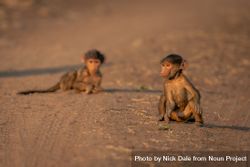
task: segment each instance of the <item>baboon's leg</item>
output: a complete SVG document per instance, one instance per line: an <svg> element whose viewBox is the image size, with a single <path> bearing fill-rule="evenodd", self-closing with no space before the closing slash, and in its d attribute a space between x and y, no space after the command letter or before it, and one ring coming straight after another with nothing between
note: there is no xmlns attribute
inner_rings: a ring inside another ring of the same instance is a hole
<svg viewBox="0 0 250 167"><path fill-rule="evenodd" d="M198 112L195 110L193 110L193 114L195 121L197 125L202 125L204 123L203 120L202 115L201 108L199 108L199 112Z"/></svg>
<svg viewBox="0 0 250 167"><path fill-rule="evenodd" d="M184 111L180 112L182 111L177 112L179 118L183 119L184 120L190 119L193 115L194 116L195 122L198 123L203 124L202 113L201 109L199 105L194 103L195 102L190 101L185 108Z"/></svg>
<svg viewBox="0 0 250 167"><path fill-rule="evenodd" d="M83 91L88 94L92 93L93 91L94 86L90 84L88 84L81 82L75 82L73 85L73 89L80 91Z"/></svg>
<svg viewBox="0 0 250 167"><path fill-rule="evenodd" d="M166 112L166 100L164 95L161 95L158 105L159 115L160 115L159 120L160 121L164 121L164 117Z"/></svg>
<svg viewBox="0 0 250 167"><path fill-rule="evenodd" d="M93 90L92 91L93 93L97 93L103 91L103 88L99 86L94 86Z"/></svg>
<svg viewBox="0 0 250 167"><path fill-rule="evenodd" d="M82 82L75 82L73 85L73 89L80 91L85 91L86 89L86 84Z"/></svg>
<svg viewBox="0 0 250 167"><path fill-rule="evenodd" d="M71 89L71 83L67 82L65 83L60 83L60 89L64 91Z"/></svg>
<svg viewBox="0 0 250 167"><path fill-rule="evenodd" d="M176 111L172 111L170 114L170 120L177 121L178 122L182 122L183 121L178 115Z"/></svg>
<svg viewBox="0 0 250 167"><path fill-rule="evenodd" d="M93 92L93 88L94 86L90 84L87 84L86 87L85 93L88 94L89 94Z"/></svg>

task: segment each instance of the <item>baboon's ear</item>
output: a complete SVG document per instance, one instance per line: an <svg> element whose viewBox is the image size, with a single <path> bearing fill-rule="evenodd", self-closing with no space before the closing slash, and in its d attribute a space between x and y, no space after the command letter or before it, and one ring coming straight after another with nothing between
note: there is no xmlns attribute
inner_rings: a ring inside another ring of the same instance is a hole
<svg viewBox="0 0 250 167"><path fill-rule="evenodd" d="M85 58L84 54L81 54L80 56L81 62L85 64L86 60L85 62Z"/></svg>
<svg viewBox="0 0 250 167"><path fill-rule="evenodd" d="M102 64L106 63L105 64L108 62L107 61L107 57L104 57L104 60Z"/></svg>
<svg viewBox="0 0 250 167"><path fill-rule="evenodd" d="M184 69L183 70L187 69L189 64L188 63L186 60L182 60L184 61L181 63L180 69Z"/></svg>

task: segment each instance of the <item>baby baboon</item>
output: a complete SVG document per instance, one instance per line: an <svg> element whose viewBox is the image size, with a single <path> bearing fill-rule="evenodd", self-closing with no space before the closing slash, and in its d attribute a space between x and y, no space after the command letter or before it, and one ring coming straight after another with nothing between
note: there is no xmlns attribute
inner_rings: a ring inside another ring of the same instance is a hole
<svg viewBox="0 0 250 167"><path fill-rule="evenodd" d="M101 72L100 71L100 66L104 63L105 59L105 57L102 53L97 50L93 49L94 50L89 50L82 58L82 60L85 65L85 66L79 69L74 71L68 72L61 77L60 81L50 88L43 90L31 90L19 92L17 93L25 95L33 93L43 93L54 92L60 89L65 91L67 90L74 89L78 91L82 91L88 94L98 92L102 90L101 86L102 76Z"/></svg>
<svg viewBox="0 0 250 167"><path fill-rule="evenodd" d="M160 75L164 78L164 89L163 93L160 98L158 109L159 109L160 117L159 121L166 121L168 124L170 119L179 122L186 121L190 119L194 118L196 123L199 125L203 124L202 114L202 110L200 104L200 99L201 97L199 92L187 78L183 73L183 71L186 66L186 62L181 56L174 54L170 54L161 60L161 71Z"/></svg>

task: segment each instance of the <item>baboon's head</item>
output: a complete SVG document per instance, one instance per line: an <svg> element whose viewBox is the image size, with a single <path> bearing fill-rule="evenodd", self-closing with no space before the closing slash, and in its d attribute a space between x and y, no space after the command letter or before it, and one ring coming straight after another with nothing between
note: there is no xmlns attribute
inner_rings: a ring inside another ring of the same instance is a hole
<svg viewBox="0 0 250 167"><path fill-rule="evenodd" d="M165 78L170 79L176 78L175 77L177 73L181 73L183 69L185 69L187 65L186 60L185 60L179 55L175 54L171 54L165 57L161 60L161 70L160 75Z"/></svg>
<svg viewBox="0 0 250 167"><path fill-rule="evenodd" d="M99 51L95 49L94 49L87 51L82 58L83 63L85 64L90 73L95 73L99 70L100 66L104 63L105 59L104 53L103 55L100 51Z"/></svg>

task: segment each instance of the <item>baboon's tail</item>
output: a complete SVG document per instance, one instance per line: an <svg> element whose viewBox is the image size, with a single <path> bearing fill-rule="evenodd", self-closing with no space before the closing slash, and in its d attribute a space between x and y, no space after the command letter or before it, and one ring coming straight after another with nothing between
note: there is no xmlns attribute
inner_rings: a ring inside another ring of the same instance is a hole
<svg viewBox="0 0 250 167"><path fill-rule="evenodd" d="M26 95L34 93L47 93L54 92L60 89L60 84L58 81L58 83L51 87L47 89L43 90L30 90L18 92L17 94L22 95Z"/></svg>

